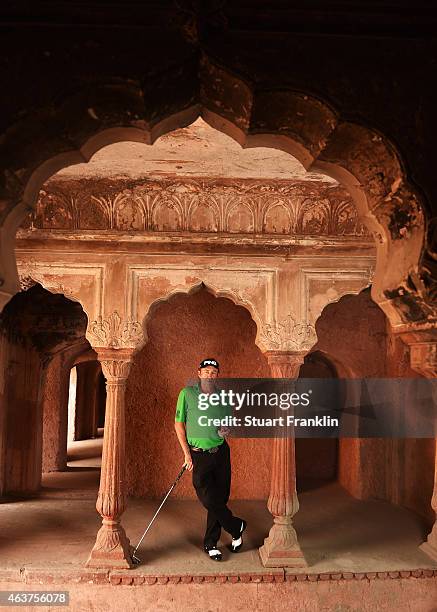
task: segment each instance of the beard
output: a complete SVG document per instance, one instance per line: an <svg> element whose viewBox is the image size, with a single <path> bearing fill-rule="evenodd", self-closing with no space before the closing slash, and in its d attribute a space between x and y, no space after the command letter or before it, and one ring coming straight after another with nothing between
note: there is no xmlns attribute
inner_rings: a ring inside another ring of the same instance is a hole
<svg viewBox="0 0 437 612"><path fill-rule="evenodd" d="M215 379L205 378L200 379L201 388L206 392L209 392L215 389Z"/></svg>

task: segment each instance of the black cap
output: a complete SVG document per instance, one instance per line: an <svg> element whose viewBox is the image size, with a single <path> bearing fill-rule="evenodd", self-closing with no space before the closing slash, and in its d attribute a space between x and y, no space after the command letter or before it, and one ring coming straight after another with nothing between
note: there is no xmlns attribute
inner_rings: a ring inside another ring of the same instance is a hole
<svg viewBox="0 0 437 612"><path fill-rule="evenodd" d="M212 366L218 369L219 369L219 365L216 359L205 359L203 360L202 360L199 366L199 369L201 369L205 367Z"/></svg>

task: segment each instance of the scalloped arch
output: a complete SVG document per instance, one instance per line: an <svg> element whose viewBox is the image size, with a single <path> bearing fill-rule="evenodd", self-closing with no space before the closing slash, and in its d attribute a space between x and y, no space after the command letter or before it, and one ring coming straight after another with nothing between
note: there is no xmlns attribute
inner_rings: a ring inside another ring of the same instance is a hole
<svg viewBox="0 0 437 612"><path fill-rule="evenodd" d="M329 308L336 304L338 305L347 298L353 296L357 296L368 289L369 285L368 286L355 290L350 290L341 292L334 298L329 300L325 305L313 323L316 330L317 337L318 337L317 328L318 323Z"/></svg>
<svg viewBox="0 0 437 612"><path fill-rule="evenodd" d="M261 321L256 310L252 304L245 300L235 291L219 288L209 282L205 284L202 280L184 288L178 287L173 289L166 294L152 302L149 307L146 313L141 319L141 323L144 335L143 342L136 348L136 352L142 349L147 342L148 338L147 331L147 324L153 316L160 304L167 302L177 295L185 295L189 296L194 294L203 289L217 298L223 298L228 299L238 306L246 309L249 313L256 326L257 332L257 338L254 340L257 345L258 332L261 328Z"/></svg>
<svg viewBox="0 0 437 612"><path fill-rule="evenodd" d="M47 279L42 275L32 270L28 274L24 273L25 278L32 282L28 288L31 286L39 285L48 292L54 295L61 295L67 299L80 305L87 319L87 329L90 318L90 313L83 301L68 288L62 285L47 281Z"/></svg>
<svg viewBox="0 0 437 612"><path fill-rule="evenodd" d="M96 151L110 143L129 140L151 144L160 136L175 129L187 126L200 116L214 128L230 136L243 147L273 147L293 155L308 169L325 173L342 183L352 195L362 220L375 236L377 249L377 266L371 295L396 327L409 322L405 304L400 304L402 294L408 293L415 302L415 311L425 321L434 315L421 292L411 287L412 274L418 275L425 234L425 219L419 196L408 182L399 156L390 141L375 130L344 120L326 103L302 92L288 90L258 91L241 78L215 63L206 56L202 56L200 66L200 94L193 90L192 95L178 100L182 76L174 75L166 85L162 100L158 96L146 99L140 82L114 80L99 84L91 90L76 91L55 110L39 111L37 118L26 118L12 127L4 136L2 149L8 153L9 167L2 169L0 196L3 200L2 215L4 243L2 247L3 258L9 259L2 267L5 280L3 290L12 294L17 290L17 279L13 251L13 235L35 202L39 188L55 172L66 166L89 160ZM29 142L29 131L32 137L33 147L16 147L16 141Z"/></svg>

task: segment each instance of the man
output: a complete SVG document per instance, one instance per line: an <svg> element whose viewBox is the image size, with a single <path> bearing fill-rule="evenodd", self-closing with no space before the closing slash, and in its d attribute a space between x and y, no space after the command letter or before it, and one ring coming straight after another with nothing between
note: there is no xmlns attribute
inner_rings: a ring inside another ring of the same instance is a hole
<svg viewBox="0 0 437 612"><path fill-rule="evenodd" d="M181 390L177 403L175 421L175 428L184 456L184 464L189 471L193 471L193 485L199 500L207 510L207 523L204 538L204 549L211 559L219 561L223 558L217 546L222 527L233 537L229 549L233 552L238 552L243 545L242 534L246 527L246 521L233 515L227 504L230 492L231 478L230 447L224 437L225 433L214 426L199 426L199 416L214 418L226 416L229 412L229 407L221 405L217 406L210 404L206 410L199 409L199 393L208 394L216 391L215 380L219 373L219 363L214 359L204 359L200 364L198 370L198 383L193 386L188 386Z"/></svg>

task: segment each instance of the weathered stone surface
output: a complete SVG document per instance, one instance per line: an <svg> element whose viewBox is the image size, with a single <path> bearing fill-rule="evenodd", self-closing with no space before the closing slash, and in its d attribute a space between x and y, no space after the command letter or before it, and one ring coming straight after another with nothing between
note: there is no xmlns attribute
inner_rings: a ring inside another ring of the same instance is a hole
<svg viewBox="0 0 437 612"><path fill-rule="evenodd" d="M26 220L19 234L20 238L39 235L36 230L62 230L72 232L87 230L126 232L169 232L176 235L182 232L203 232L219 234L274 234L280 237L293 236L359 236L371 240L369 233L359 220L356 209L349 195L339 186L307 181L289 181L265 179L210 179L190 177L141 180L137 181L92 179L51 180L40 193L34 214Z"/></svg>
<svg viewBox="0 0 437 612"><path fill-rule="evenodd" d="M404 25L402 17L382 12L384 24L376 26L371 7L357 25L347 12L342 15L317 7L306 27L294 12L236 6L223 8L212 3L202 9L190 3L179 3L174 20L166 7L153 9L150 20L137 8L127 16L114 47L113 18L75 30L61 6L60 15L44 14L37 28L27 27L33 18L11 11L13 27L4 28L0 42L6 81L14 75L2 105L0 147L1 245L0 278L2 307L18 288L13 239L14 231L36 200L41 184L60 167L90 158L96 150L119 139L152 142L164 132L186 125L200 114L244 145L269 143L295 154L305 165L331 172L348 188L377 242L377 266L374 278L369 267L354 267L355 279L343 279L340 289L332 280L339 270L338 262L331 259L317 279L302 267L297 271L275 263L271 269L260 259L222 271L228 263L220 259L221 273L215 274L207 258L198 269L182 267L187 253L183 247L172 263L183 268L171 273L154 270L152 258L130 266L124 261L97 262L78 248L81 262L63 261L65 270L60 274L49 255L33 262L21 258L23 288L37 282L82 303L93 328L88 338L97 346L140 348L142 326L151 305L179 291L188 292L205 280L214 295L227 297L249 310L259 330L268 328L267 341L256 339L262 350L278 349L276 338L291 319L311 331L324 306L349 292L357 292L373 280L373 297L396 327L436 326L433 223L437 184L431 161L435 147L434 74L427 68L437 55L432 37L424 41L423 32L433 32L434 20L419 18L420 32ZM150 207L128 208L129 201L96 195L99 211L79 212L92 229L177 231L234 233L222 214L196 201L196 221L182 205L177 216L170 206L154 222ZM300 227L287 206L279 203L271 217L256 216L250 207L239 210L237 229L278 235L278 240ZM45 347L61 346L72 322L61 317L53 322L41 316L36 342ZM319 205L309 212L309 221L302 229L329 227L339 227L337 211ZM59 218L53 213L54 225L68 222L82 230L76 209ZM40 240L48 253L70 249L67 243ZM106 507L124 506L119 491L106 499ZM9 353L13 359L35 363L27 350ZM197 244L202 256L215 250L209 243ZM359 452L376 455L372 441ZM118 313L125 336L112 324ZM104 292L116 282L120 292ZM344 32L361 34L349 37L346 50ZM294 245L290 244L288 262L292 261ZM297 293L303 298L288 307ZM340 266L341 276L352 271ZM119 281L131 275L125 286Z"/></svg>
<svg viewBox="0 0 437 612"><path fill-rule="evenodd" d="M17 77L1 107L0 189L3 219L25 214L26 206L34 202L41 184L54 172L69 163L87 160L102 146L122 139L150 142L171 129L184 127L202 113L217 127L232 134L241 144L260 143L262 135L276 138L276 145L300 155L306 166L314 159L340 173L349 171L353 190L376 226L372 230L383 239L396 234L399 247L412 255L399 259L398 248L380 249L381 269L392 268L388 278L376 282L375 298L396 323L436 321L433 293L432 246L425 246L423 261L419 261L426 222L418 220L412 235L399 234L397 228L411 234L415 221L404 223L418 207L401 193L409 184L419 185L421 197L413 196L430 221L437 192L437 182L428 162L434 151L435 120L432 111L434 80L427 67L437 52L423 33L432 31L433 21L426 12L414 15L413 36L402 11L375 15L367 6L344 12L318 6L314 9L242 7L238 2L224 9L215 2L205 8L204 3L135 7L125 13L114 52L112 29L117 20L106 22L74 30L71 19L47 13L40 19L36 13L22 19L22 8L11 8L16 29L38 20L38 28L26 30L25 45L15 31L4 31L1 44L8 78L11 65ZM4 261L4 300L16 290L17 281L12 264ZM382 212L387 196L396 210L384 218ZM86 21L96 8L74 8ZM343 32L360 32L349 38L346 53ZM409 299L394 300L401 287ZM14 259L11 247L4 259ZM430 100L420 106L417 99ZM33 75L41 75L35 85Z"/></svg>

